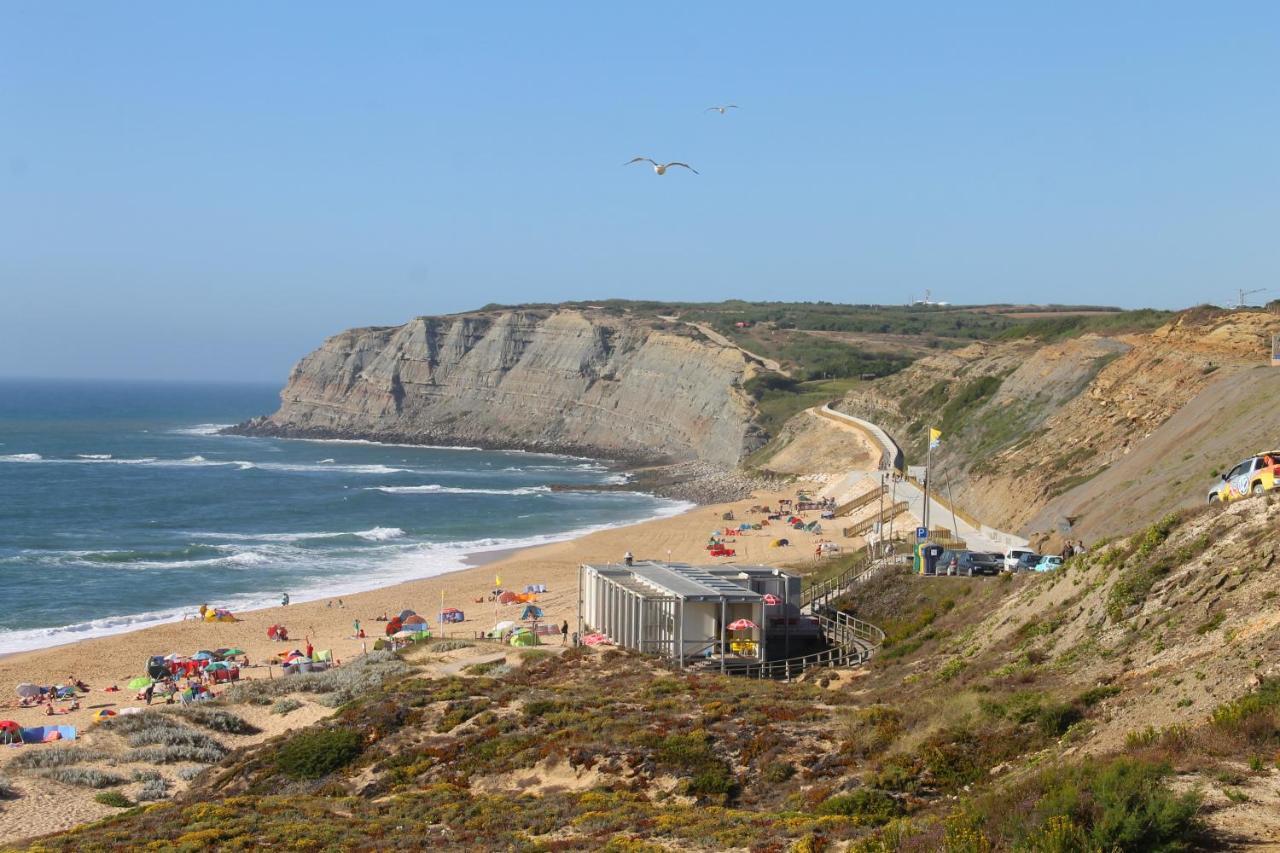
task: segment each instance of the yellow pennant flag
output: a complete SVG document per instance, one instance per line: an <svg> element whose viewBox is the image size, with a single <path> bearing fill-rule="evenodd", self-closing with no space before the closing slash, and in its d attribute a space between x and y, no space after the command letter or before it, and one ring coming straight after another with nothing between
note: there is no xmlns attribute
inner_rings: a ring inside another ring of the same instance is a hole
<svg viewBox="0 0 1280 853"><path fill-rule="evenodd" d="M931 428L930 431L930 440L929 445L931 449L937 448L939 446L942 433L939 429Z"/></svg>

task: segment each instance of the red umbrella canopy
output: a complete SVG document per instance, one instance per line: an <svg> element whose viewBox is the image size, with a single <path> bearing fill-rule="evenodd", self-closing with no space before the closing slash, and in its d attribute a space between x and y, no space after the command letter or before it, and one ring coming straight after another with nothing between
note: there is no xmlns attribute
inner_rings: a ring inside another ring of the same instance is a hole
<svg viewBox="0 0 1280 853"><path fill-rule="evenodd" d="M764 604L768 606L775 606L781 604L781 599L772 594L765 594L763 597Z"/></svg>
<svg viewBox="0 0 1280 853"><path fill-rule="evenodd" d="M500 604L509 604L518 602L520 597L516 594L509 591L503 593L499 599Z"/></svg>
<svg viewBox="0 0 1280 853"><path fill-rule="evenodd" d="M758 627L753 621L744 618L734 621L727 626L729 631L741 631L753 629Z"/></svg>

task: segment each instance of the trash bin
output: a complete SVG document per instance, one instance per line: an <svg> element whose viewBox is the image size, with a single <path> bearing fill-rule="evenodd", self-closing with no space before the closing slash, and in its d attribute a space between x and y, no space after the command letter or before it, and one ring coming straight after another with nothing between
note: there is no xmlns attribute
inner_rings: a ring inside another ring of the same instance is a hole
<svg viewBox="0 0 1280 853"><path fill-rule="evenodd" d="M933 575L937 574L937 563L943 553L944 549L941 545L933 544L924 545L922 550L924 561L924 575Z"/></svg>

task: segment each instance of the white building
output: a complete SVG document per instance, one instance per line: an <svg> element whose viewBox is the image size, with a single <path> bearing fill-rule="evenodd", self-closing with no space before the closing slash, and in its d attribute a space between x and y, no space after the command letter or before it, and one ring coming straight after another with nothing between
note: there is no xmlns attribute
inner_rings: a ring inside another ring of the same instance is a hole
<svg viewBox="0 0 1280 853"><path fill-rule="evenodd" d="M599 631L619 646L676 660L683 666L692 661L709 658L725 661L765 661L768 617L794 611L800 596L800 578L767 566L726 566L700 567L679 563L636 562L632 565L582 565L579 571L578 633ZM758 627L729 632L728 626L744 618ZM776 597L778 603L766 606L765 594Z"/></svg>

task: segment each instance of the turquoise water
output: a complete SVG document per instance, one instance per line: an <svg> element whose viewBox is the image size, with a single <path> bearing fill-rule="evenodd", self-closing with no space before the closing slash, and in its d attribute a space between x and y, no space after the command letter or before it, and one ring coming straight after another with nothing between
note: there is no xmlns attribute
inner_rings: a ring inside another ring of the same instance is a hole
<svg viewBox="0 0 1280 853"><path fill-rule="evenodd" d="M587 531L674 513L684 505L632 492L551 491L550 484L587 485L613 481L619 476L591 460L541 454L215 435L216 428L274 410L278 400L275 386L31 381L0 380L0 652L28 649L177 619L204 603L236 610L278 603L282 591L298 601L339 595L460 568L468 554L564 539Z"/></svg>

